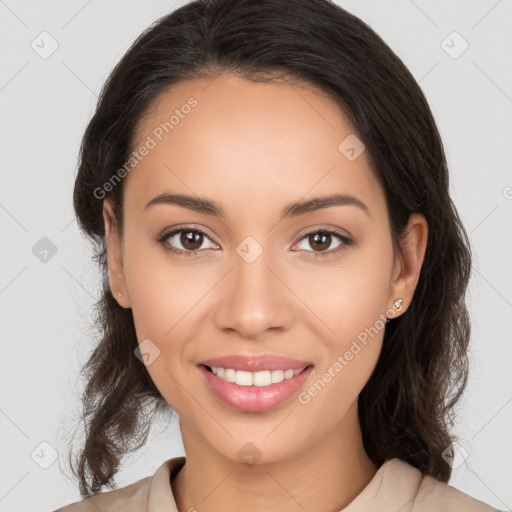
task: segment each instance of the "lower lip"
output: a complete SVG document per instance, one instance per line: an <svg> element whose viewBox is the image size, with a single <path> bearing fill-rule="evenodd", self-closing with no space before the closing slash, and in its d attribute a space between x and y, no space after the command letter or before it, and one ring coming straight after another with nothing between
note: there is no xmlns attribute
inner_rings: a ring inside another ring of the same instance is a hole
<svg viewBox="0 0 512 512"><path fill-rule="evenodd" d="M204 376L210 388L217 397L226 405L236 410L246 412L264 412L277 407L284 402L299 389L305 382L313 370L313 366L310 366L299 374L291 378L278 383L271 384L267 386L242 386L235 383L228 382L218 377L209 371L203 366L199 366L200 371Z"/></svg>

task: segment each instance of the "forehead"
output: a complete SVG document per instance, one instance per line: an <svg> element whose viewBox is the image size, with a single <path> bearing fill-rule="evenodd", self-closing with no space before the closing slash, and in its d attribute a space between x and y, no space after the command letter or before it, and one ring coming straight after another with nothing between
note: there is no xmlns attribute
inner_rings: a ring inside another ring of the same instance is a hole
<svg viewBox="0 0 512 512"><path fill-rule="evenodd" d="M382 206L383 194L371 171L364 151L355 160L347 158L346 147L354 144L354 131L336 104L311 86L279 82L256 83L231 74L225 74L209 80L192 80L179 83L161 95L139 124L133 148L136 152L144 146L151 147L127 176L125 186L125 203L140 211L151 198L164 192L181 193L214 198L219 203L234 202L238 209L242 205L264 206L281 211L282 205L298 199L338 192L354 195L367 204Z"/></svg>

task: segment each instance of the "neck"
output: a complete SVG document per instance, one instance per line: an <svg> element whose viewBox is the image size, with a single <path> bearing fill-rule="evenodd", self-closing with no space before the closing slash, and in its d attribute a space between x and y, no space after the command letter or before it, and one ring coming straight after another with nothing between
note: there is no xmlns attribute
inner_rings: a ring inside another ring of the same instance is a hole
<svg viewBox="0 0 512 512"><path fill-rule="evenodd" d="M179 512L198 510L202 512L231 512L243 510L248 512L294 510L314 510L320 512L342 511L368 485L378 468L368 457L363 446L360 427L357 416L357 405L354 404L337 428L322 438L320 442L296 453L285 459L270 463L254 464L250 466L223 456L204 443L204 438L198 436L180 424L186 455L186 464L171 482L174 496Z"/></svg>

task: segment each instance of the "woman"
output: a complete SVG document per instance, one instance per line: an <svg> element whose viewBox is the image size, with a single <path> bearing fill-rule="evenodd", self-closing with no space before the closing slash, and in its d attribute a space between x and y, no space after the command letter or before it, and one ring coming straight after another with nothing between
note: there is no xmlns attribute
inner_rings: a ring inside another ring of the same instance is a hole
<svg viewBox="0 0 512 512"><path fill-rule="evenodd" d="M97 245L105 292L98 306L101 339L85 368L89 381L83 397L87 430L85 444L73 466L84 499L59 511L91 510L156 511L306 510L320 512L374 510L495 510L446 484L451 474L453 407L465 387L470 323L464 300L472 263L468 239L448 192L448 173L442 142L425 98L409 71L387 45L363 22L328 0L197 0L162 18L140 36L110 75L83 140L73 202L81 228ZM121 457L143 444L151 422L147 402L157 411L172 409L178 414L186 456L167 460L155 473L124 488L98 493L113 482Z"/></svg>

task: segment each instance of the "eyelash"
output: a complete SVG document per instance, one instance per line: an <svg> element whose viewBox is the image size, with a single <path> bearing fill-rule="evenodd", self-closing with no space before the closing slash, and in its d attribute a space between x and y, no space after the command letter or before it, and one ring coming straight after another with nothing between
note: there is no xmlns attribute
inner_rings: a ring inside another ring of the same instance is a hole
<svg viewBox="0 0 512 512"><path fill-rule="evenodd" d="M300 239L299 242L305 238L318 233L332 235L338 237L342 243L334 250L318 252L312 251L305 251L308 252L313 252L315 258L319 257L321 258L330 256L339 252L345 248L356 243L350 238L335 230L325 229L317 229L304 234ZM162 245L167 252L177 254L178 256L193 257L197 257L199 251L185 251L169 246L165 245L165 241L177 233L188 232L200 233L210 239L210 237L206 232L199 228L190 228L184 227L161 235L155 242Z"/></svg>

